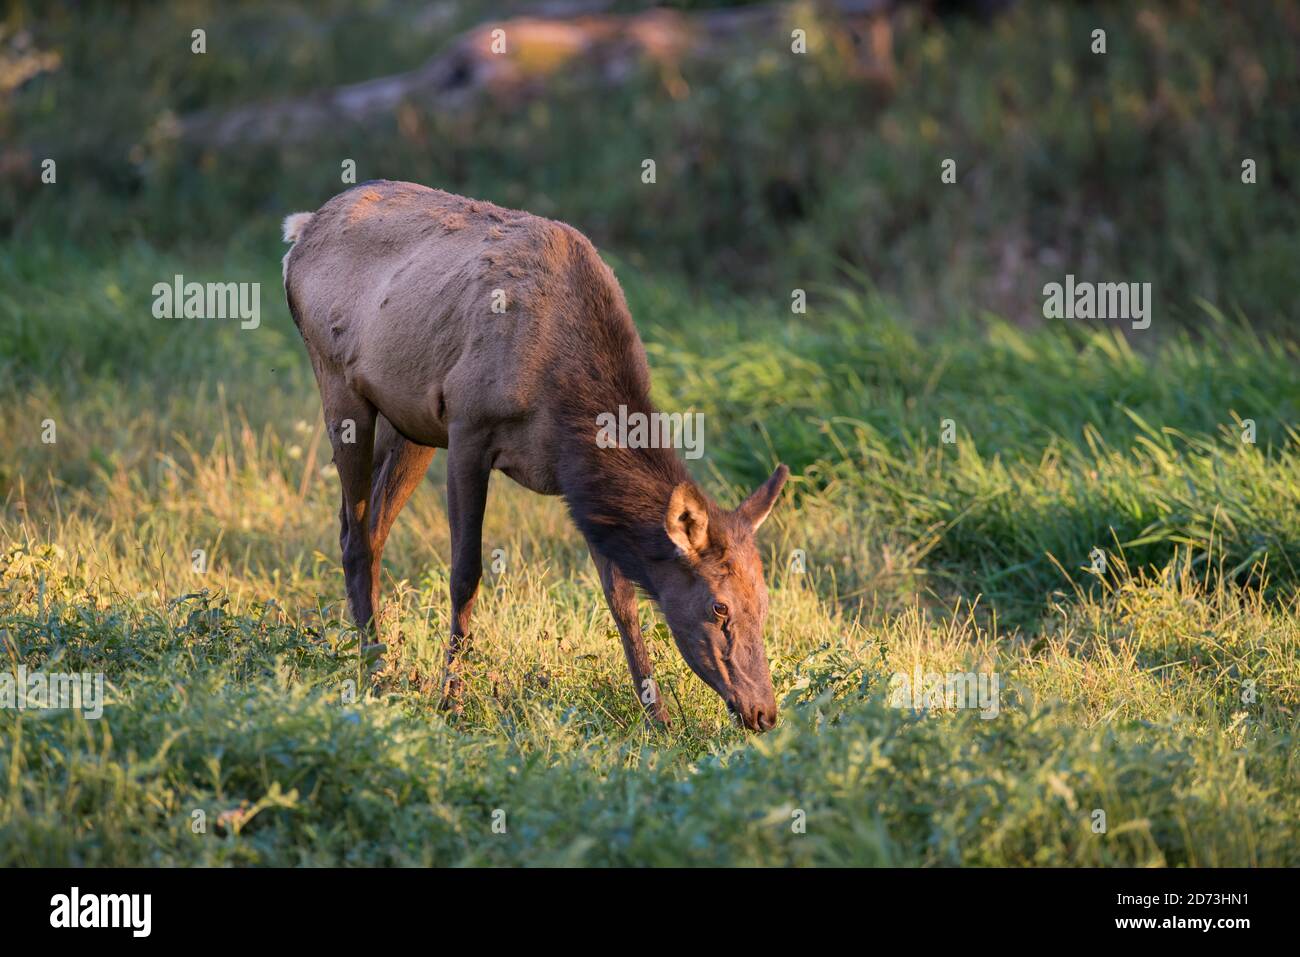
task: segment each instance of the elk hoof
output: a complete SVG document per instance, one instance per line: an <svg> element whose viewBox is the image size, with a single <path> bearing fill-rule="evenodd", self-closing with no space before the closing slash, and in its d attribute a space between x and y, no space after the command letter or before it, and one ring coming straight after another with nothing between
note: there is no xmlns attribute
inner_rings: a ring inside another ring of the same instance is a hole
<svg viewBox="0 0 1300 957"><path fill-rule="evenodd" d="M443 682L441 699L439 705L440 709L452 714L459 715L463 713L463 706L461 699L464 687L463 680L457 675L449 675Z"/></svg>

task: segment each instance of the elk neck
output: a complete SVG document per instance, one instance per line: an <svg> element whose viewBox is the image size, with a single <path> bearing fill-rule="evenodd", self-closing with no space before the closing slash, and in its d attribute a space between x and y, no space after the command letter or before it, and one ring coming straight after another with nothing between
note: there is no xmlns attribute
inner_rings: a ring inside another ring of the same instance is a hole
<svg viewBox="0 0 1300 957"><path fill-rule="evenodd" d="M597 551L654 598L656 591L649 574L651 563L673 557L674 549L664 529L667 506L675 485L691 480L674 448L612 446L599 439L601 415L619 417L621 406L627 415L645 414L651 422L656 411L649 399L649 376L641 344L624 309L623 314L606 326L612 334L595 356L584 354L584 368L574 376L563 376L559 475L561 491L575 523Z"/></svg>

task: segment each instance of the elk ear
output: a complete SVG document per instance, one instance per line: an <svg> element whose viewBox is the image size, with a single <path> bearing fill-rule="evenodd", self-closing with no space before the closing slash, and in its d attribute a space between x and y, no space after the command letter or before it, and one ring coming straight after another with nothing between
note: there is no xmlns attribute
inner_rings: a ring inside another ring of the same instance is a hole
<svg viewBox="0 0 1300 957"><path fill-rule="evenodd" d="M706 503L697 489L689 483L683 482L676 486L671 495L665 519L664 528L669 538L685 557L693 559L708 545L708 517Z"/></svg>
<svg viewBox="0 0 1300 957"><path fill-rule="evenodd" d="M773 474L736 509L736 513L756 532L771 511L789 475L789 468L783 464L779 464Z"/></svg>

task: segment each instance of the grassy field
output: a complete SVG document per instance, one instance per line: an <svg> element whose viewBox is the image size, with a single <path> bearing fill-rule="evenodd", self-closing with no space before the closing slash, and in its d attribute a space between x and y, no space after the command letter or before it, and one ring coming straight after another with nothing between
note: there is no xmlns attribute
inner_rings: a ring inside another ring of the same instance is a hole
<svg viewBox="0 0 1300 957"><path fill-rule="evenodd" d="M440 461L404 513L385 554L384 664L363 676L344 614L336 529L337 479L311 440L319 409L308 365L278 291L277 248L211 267L264 283L263 324L253 331L228 321L156 320L131 299L159 278L200 267L141 243L99 256L39 245L5 249L0 301L0 632L12 666L107 675L106 714L0 710L0 864L547 864L1258 865L1299 863L1300 493L1296 346L1213 317L1199 339L1171 335L1139 352L1116 333L1060 323L1029 333L989 319L925 336L869 293L823 289L793 322L786 301L696 300L681 286L623 269L664 405L706 412L707 466L697 476L731 504L781 456L797 477L762 536L772 596L768 646L784 720L763 738L744 735L682 663L661 623L650 639L674 722L667 732L644 727L595 577L561 506L494 478L484 544L505 562L484 581L463 715L440 714L431 693L448 627L447 544ZM996 671L1002 686L999 714L890 707L890 675L923 671ZM1091 571L1092 548L1108 555L1105 573ZM941 441L942 419L954 419L956 442ZM1242 442L1243 419L1255 421L1256 443ZM55 420L56 442L41 442L44 420Z"/></svg>
<svg viewBox="0 0 1300 957"><path fill-rule="evenodd" d="M888 56L864 79L857 40L797 2L778 31L677 63L588 64L460 113L431 97L290 144L217 145L179 135L184 118L414 69L464 28L533 8L532 0L107 4L17 0L0 18L0 672L104 673L104 716L0 707L0 864L295 864L1300 865L1300 354L1294 272L1300 251L1298 17L1287 3L1022 3L988 21L905 3L888 22ZM762 738L743 734L681 660L661 621L648 634L673 725L646 728L587 552L561 506L494 477L484 537L488 573L477 608L463 714L434 707L449 613L443 457L402 514L384 555L381 663L362 665L344 607L337 532L338 480L319 441L320 407L309 365L281 296L279 219L339 192L342 159L367 178L409 179L569 221L593 237L620 276L648 350L660 406L707 416L697 478L729 506L784 460L794 477L760 536L771 593L768 645L783 720ZM1084 280L1152 283L1156 318L1147 332L1042 318L1042 286L1072 272ZM261 283L261 324L153 318L151 288L180 274L188 280ZM998 711L894 706L896 674L996 673ZM808 56L791 55L789 26L808 27ZM808 290L807 314L790 312L794 287ZM42 158L57 159L57 182L41 183ZM639 177L645 157L659 163L653 188ZM207 29L207 53L190 49L194 26ZM1090 51L1095 28L1110 38L1106 55ZM678 0L688 12L725 4Z"/></svg>

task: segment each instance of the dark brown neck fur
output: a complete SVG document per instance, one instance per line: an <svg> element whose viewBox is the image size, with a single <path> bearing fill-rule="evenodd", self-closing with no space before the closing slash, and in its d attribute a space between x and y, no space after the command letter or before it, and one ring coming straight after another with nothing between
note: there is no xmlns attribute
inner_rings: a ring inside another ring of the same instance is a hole
<svg viewBox="0 0 1300 957"><path fill-rule="evenodd" d="M575 523L595 548L618 567L621 572L654 596L648 568L652 562L671 558L675 551L663 528L668 501L676 484L691 480L676 452L669 448L603 448L597 443L599 415L610 413L617 417L620 406L625 406L628 414L656 412L649 398L650 380L644 350L618 286L603 275L576 276L575 288L586 290L585 315L591 318L582 327L591 337L573 345L572 359L561 374L562 446L560 458L560 487ZM600 262L583 265L583 271L606 271Z"/></svg>

